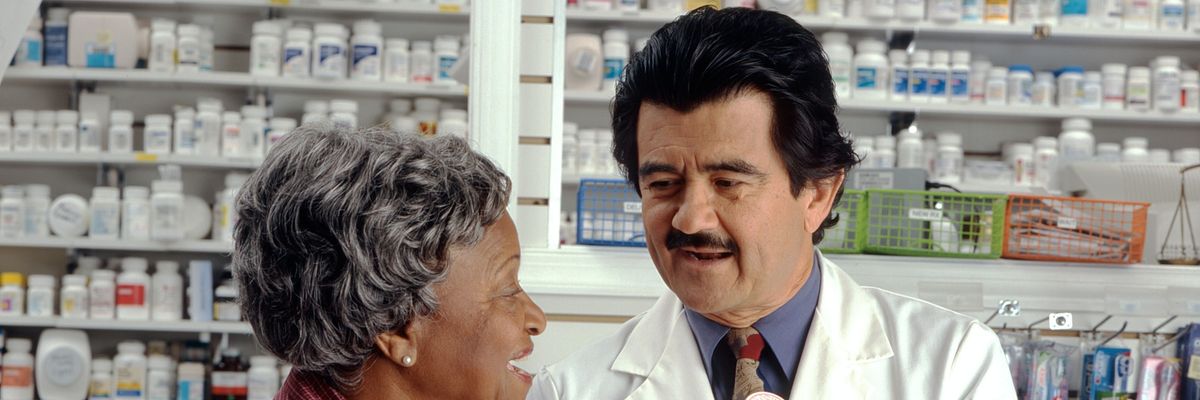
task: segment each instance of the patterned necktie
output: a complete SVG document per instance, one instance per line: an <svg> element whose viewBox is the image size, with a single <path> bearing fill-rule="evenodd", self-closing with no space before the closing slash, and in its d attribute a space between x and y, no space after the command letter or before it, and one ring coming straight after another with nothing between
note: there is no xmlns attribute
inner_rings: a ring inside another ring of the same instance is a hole
<svg viewBox="0 0 1200 400"><path fill-rule="evenodd" d="M744 400L750 395L764 391L764 383L758 375L757 370L760 363L760 356L766 344L759 332L751 326L746 328L732 328L726 338L728 344L736 356L736 361L734 385L732 400Z"/></svg>

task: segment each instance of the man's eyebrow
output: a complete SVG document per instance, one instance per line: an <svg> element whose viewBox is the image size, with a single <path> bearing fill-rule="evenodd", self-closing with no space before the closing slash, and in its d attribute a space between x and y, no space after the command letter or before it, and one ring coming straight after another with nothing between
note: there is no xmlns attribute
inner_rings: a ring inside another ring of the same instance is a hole
<svg viewBox="0 0 1200 400"><path fill-rule="evenodd" d="M758 177L764 176L766 174L753 165L743 160L730 160L703 165L703 171L708 172L731 172Z"/></svg>
<svg viewBox="0 0 1200 400"><path fill-rule="evenodd" d="M639 166L638 172L639 176L645 176L657 173L678 173L678 169L672 165L656 162L648 162Z"/></svg>

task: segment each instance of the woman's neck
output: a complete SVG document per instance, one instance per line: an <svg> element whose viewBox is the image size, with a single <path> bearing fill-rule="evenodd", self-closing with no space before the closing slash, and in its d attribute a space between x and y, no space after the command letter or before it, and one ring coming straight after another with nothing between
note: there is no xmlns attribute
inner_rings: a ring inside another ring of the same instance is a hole
<svg viewBox="0 0 1200 400"><path fill-rule="evenodd" d="M362 380L356 393L352 393L346 396L348 400L385 400L408 399L418 399L422 398L402 375L398 366L387 360L372 357L365 362L362 371Z"/></svg>

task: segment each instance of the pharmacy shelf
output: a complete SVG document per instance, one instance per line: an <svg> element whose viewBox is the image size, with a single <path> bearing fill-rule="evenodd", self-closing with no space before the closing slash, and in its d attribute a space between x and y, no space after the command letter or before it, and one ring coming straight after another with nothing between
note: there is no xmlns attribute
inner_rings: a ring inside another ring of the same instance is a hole
<svg viewBox="0 0 1200 400"><path fill-rule="evenodd" d="M860 18L838 19L815 16L796 16L796 20L805 27L817 30L838 30L864 32L912 31L919 35L959 38L968 37L986 37L1009 40L1039 40L1038 28L1031 26L976 24L941 24L928 21L917 22L889 21L876 21ZM1040 27L1045 41L1062 39L1110 44L1117 42L1139 42L1159 44L1191 44L1200 43L1200 32L1169 32L1153 30L1140 31L1132 30L1066 28L1062 27ZM593 11L573 9L567 11L567 20L601 24L618 24L650 28L667 23L677 18L680 14L646 11L631 12L623 11Z"/></svg>
<svg viewBox="0 0 1200 400"><path fill-rule="evenodd" d="M975 117L998 119L1046 119L1057 120L1078 117L1087 118L1097 121L1163 125L1193 125L1200 124L1200 113L1165 113L1156 111L1142 112L1127 110L1085 109L1066 109L1050 107L990 106L979 104L960 104L948 103L944 104L918 103L882 100L840 99L839 106L841 111L851 113L872 113L911 112L921 115ZM608 106L612 96L606 93L598 92L568 91L563 97L568 104L580 106Z"/></svg>
<svg viewBox="0 0 1200 400"><path fill-rule="evenodd" d="M568 175L564 174L562 177L562 181L563 185L572 186L578 186L583 179L619 180L624 181L624 177L617 174L609 175Z"/></svg>
<svg viewBox="0 0 1200 400"><path fill-rule="evenodd" d="M161 155L144 153L120 154L96 153L41 153L19 152L0 152L0 164L43 165L79 165L112 164L135 166L139 165L152 166L171 164L187 167L214 169L253 169L258 167L260 160L181 155Z"/></svg>
<svg viewBox="0 0 1200 400"><path fill-rule="evenodd" d="M230 254L233 249L232 243L209 240L165 242L130 240L110 240L83 238L67 238L50 237L46 238L8 238L0 239L0 247L45 248L80 249L125 251L142 252L168 252Z"/></svg>
<svg viewBox="0 0 1200 400"><path fill-rule="evenodd" d="M206 87L258 88L294 91L356 94L371 93L387 95L426 96L445 98L466 98L468 88L464 85L440 85L344 80L326 81L310 79L253 76L247 73L214 71L194 73L165 73L140 70L87 69L73 68L22 68L14 67L8 69L2 82L63 82L86 81L128 85L164 85L180 88L201 86Z"/></svg>
<svg viewBox="0 0 1200 400"><path fill-rule="evenodd" d="M55 317L22 317L0 317L0 328L12 327L54 328L88 330L93 331L121 331L156 332L204 333L253 334L252 329L248 323L242 322L201 322L184 320L171 322L157 321L100 320L82 319L71 319Z"/></svg>
<svg viewBox="0 0 1200 400"><path fill-rule="evenodd" d="M313 15L334 16L341 15L387 17L410 17L414 19L445 21L460 21L465 23L469 17L469 8L453 6L440 6L431 4L367 2L361 1L327 1L313 0L307 1L269 0L61 0L65 5L72 6L82 5L121 6L125 9L134 8L160 9L171 8L184 10L199 9L227 9L231 8L254 9L264 9L272 8L290 12L295 11Z"/></svg>
<svg viewBox="0 0 1200 400"><path fill-rule="evenodd" d="M1003 259L991 260L834 254L827 256L853 277L858 283L931 300L960 312L986 312L1002 299L1018 299L1026 310L1066 311L1155 318L1178 315L1183 319L1200 319L1200 268L1144 264L1119 265L1024 261ZM667 289L644 248L633 249L589 246L565 246L558 249L523 249L521 279L523 286L548 313L623 316L634 316L646 309ZM956 297L940 292L948 287L962 288Z"/></svg>

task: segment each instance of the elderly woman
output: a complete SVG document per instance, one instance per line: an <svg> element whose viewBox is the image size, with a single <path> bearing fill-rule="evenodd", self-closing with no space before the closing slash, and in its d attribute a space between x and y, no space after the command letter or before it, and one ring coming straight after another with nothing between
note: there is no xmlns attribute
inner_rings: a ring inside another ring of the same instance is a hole
<svg viewBox="0 0 1200 400"><path fill-rule="evenodd" d="M236 279L242 291L241 308L262 348L294 366L277 399L524 399L532 377L511 363L532 353L532 337L545 329L544 314L523 291L518 281L519 247L514 223L505 210L511 182L498 168L459 139L449 137L425 138L377 129L349 132L326 126L301 126L281 142L238 194L234 260Z"/></svg>

